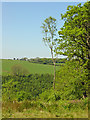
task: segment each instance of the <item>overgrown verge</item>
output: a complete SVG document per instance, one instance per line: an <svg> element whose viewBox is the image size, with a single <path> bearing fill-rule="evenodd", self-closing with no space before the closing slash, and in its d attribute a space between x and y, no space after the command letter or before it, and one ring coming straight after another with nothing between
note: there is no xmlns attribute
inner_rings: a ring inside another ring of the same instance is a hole
<svg viewBox="0 0 90 120"><path fill-rule="evenodd" d="M88 99L83 99L85 100L79 100L81 101L76 100L72 101L68 100L60 100L56 102L57 101L51 102L52 101L47 102L39 100L35 101L28 101L16 102L18 101L12 102L3 102L3 110L2 108L3 113L3 117L5 118L9 118L13 117L18 118L22 117L35 118L51 118L49 117L54 118L64 118L62 117L67 118L87 118L88 116Z"/></svg>

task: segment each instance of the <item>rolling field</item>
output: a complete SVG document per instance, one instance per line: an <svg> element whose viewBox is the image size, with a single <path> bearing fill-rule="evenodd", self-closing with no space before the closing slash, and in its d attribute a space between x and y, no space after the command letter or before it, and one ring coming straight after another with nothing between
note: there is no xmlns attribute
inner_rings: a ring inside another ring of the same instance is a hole
<svg viewBox="0 0 90 120"><path fill-rule="evenodd" d="M13 60L9 60L3 59L2 62L2 75L5 75L13 73L12 72L12 66L16 65L14 64L19 64L23 66L24 68L28 70L29 74L36 74L34 73L41 74L46 74L44 73L54 74L54 67L51 65L47 65L34 63L30 63L27 61ZM57 71L60 67L61 66L56 66L56 69Z"/></svg>

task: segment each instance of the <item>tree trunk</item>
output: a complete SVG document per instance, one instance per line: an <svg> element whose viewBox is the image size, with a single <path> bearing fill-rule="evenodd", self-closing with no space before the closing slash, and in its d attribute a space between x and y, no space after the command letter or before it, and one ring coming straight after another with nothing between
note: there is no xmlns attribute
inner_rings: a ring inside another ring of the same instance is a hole
<svg viewBox="0 0 90 120"><path fill-rule="evenodd" d="M52 46L51 48L50 46L51 51L52 59L54 66L54 74L53 85L54 91L55 89L55 62L53 56Z"/></svg>
<svg viewBox="0 0 90 120"><path fill-rule="evenodd" d="M55 61L54 63L54 76L53 85L54 91L55 89Z"/></svg>

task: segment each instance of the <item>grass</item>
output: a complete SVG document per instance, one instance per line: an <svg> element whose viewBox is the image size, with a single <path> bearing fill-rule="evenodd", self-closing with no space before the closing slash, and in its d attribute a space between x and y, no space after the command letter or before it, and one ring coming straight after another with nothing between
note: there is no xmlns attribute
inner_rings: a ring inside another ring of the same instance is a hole
<svg viewBox="0 0 90 120"><path fill-rule="evenodd" d="M54 67L51 65L47 65L34 63L30 63L27 61L13 60L9 60L3 59L2 62L2 75L5 75L13 73L12 72L12 66L16 64L20 64L25 68L27 69L30 74L35 74L33 73L42 74L49 73L50 74L54 74ZM56 66L56 70L57 70L61 67L58 66Z"/></svg>
<svg viewBox="0 0 90 120"><path fill-rule="evenodd" d="M66 108L63 106L71 104L70 101L61 101L61 100L54 102L48 102L37 100L39 101L31 101L15 102L16 103L10 102L3 102L2 107L2 114L3 112L2 117L5 118L88 118L88 108L86 104L85 106L83 101L77 102L73 102L71 107Z"/></svg>

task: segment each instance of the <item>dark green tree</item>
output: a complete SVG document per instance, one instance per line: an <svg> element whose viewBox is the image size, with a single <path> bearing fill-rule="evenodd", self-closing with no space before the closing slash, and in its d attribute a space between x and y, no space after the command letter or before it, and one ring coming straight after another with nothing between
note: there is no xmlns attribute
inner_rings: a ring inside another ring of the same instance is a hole
<svg viewBox="0 0 90 120"><path fill-rule="evenodd" d="M55 43L56 39L56 30L57 32L56 23L56 19L51 17L50 15L50 17L45 19L44 21L45 22L41 24L44 25L40 27L44 30L43 31L44 35L43 40L45 43L45 44L49 46L51 53L52 59L54 66L54 76L53 87L55 90L55 63L54 54L54 50L56 46L56 41Z"/></svg>
<svg viewBox="0 0 90 120"><path fill-rule="evenodd" d="M23 57L25 58L21 58L26 61L27 60L29 59L27 57Z"/></svg>
<svg viewBox="0 0 90 120"><path fill-rule="evenodd" d="M67 11L63 16L61 13L61 18L65 21L63 26L59 32L58 31L60 38L58 41L58 45L57 50L60 55L64 55L67 56L71 63L71 61L77 61L78 65L79 65L77 69L74 70L76 71L75 75L76 77L76 73L77 75L79 69L85 72L88 72L85 74L82 72L82 75L83 73L82 78L80 75L76 78L80 77L80 80L81 78L83 82L80 82L84 84L84 85L82 85L84 88L85 83L88 84L87 79L84 79L84 75L86 75L89 73L90 67L90 1L88 2L86 2L83 6L80 4L79 4L76 6L69 6L67 7ZM87 68L88 71L84 70ZM75 78L71 79L74 80L74 79ZM63 80L61 79L60 79L61 81ZM79 67L82 66L81 68Z"/></svg>

